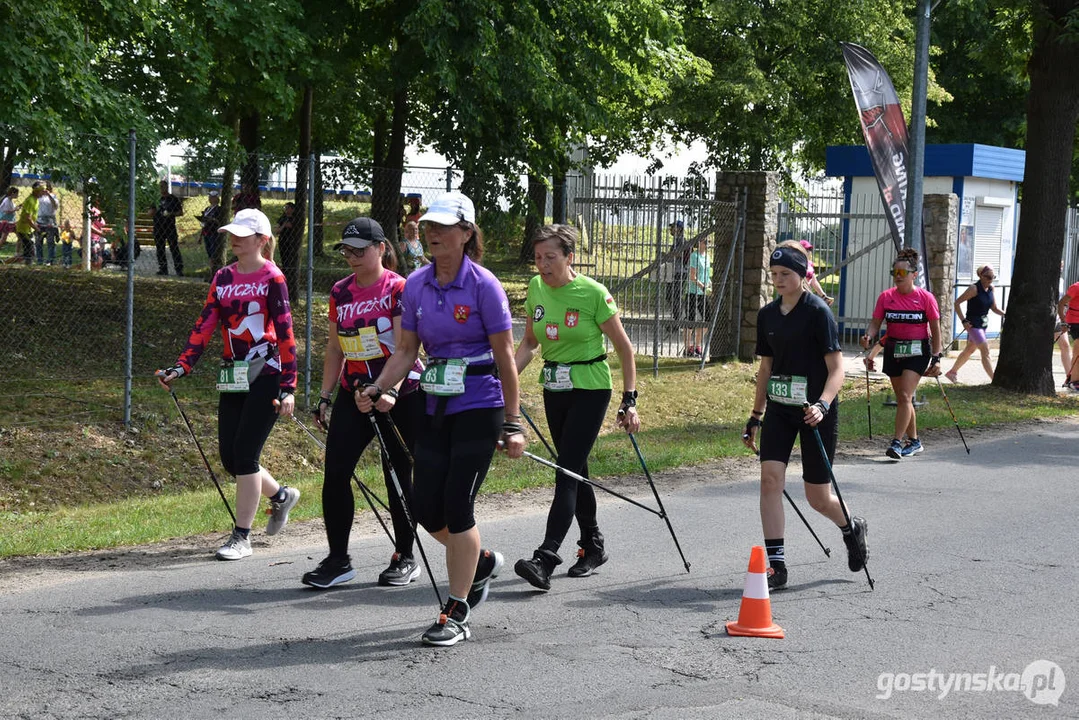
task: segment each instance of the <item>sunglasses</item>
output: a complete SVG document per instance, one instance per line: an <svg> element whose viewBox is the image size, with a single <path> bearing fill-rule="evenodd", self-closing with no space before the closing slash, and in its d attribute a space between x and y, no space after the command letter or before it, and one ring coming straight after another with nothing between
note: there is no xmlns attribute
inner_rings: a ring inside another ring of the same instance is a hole
<svg viewBox="0 0 1079 720"><path fill-rule="evenodd" d="M991 280L995 279L995 275L990 273L986 273L981 276L982 277Z"/></svg>
<svg viewBox="0 0 1079 720"><path fill-rule="evenodd" d="M370 246L365 246L360 248L356 248L349 246L343 246L340 250L340 254L345 257L352 256L358 258L362 258Z"/></svg>
<svg viewBox="0 0 1079 720"><path fill-rule="evenodd" d="M898 268L894 268L891 272L892 277L899 278L903 278L914 273L916 271Z"/></svg>

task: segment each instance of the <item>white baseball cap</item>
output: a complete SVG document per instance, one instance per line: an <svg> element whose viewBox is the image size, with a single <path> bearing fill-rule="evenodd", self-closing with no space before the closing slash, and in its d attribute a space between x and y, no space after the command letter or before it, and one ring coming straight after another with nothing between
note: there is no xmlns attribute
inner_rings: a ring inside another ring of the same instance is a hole
<svg viewBox="0 0 1079 720"><path fill-rule="evenodd" d="M427 212L419 218L419 222L432 222L442 225L454 225L461 222L475 223L475 210L472 201L462 193L454 191L439 196L429 207Z"/></svg>
<svg viewBox="0 0 1079 720"><path fill-rule="evenodd" d="M246 237L255 234L272 237L271 223L264 213L257 209L250 208L241 210L236 213L232 222L218 229L222 233L227 232L239 237Z"/></svg>

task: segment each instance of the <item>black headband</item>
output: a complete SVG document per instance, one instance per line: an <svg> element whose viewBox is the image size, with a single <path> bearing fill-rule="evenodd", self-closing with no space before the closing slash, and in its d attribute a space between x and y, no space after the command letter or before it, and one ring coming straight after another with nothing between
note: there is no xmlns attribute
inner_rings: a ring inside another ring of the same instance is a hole
<svg viewBox="0 0 1079 720"><path fill-rule="evenodd" d="M805 278L808 270L808 262L804 253L789 247L782 246L777 248L772 254L770 260L769 266L779 265L790 269L797 273L801 278Z"/></svg>

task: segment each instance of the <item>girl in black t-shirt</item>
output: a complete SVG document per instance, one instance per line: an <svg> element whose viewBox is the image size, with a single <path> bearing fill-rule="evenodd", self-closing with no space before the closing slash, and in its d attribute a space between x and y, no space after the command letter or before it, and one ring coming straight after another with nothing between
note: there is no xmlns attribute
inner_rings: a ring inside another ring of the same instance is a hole
<svg viewBox="0 0 1079 720"><path fill-rule="evenodd" d="M855 516L848 527L841 503L831 489L828 468L834 456L838 432L838 394L843 382L843 365L836 321L824 301L807 291L805 283L809 257L797 242L780 243L770 257L770 277L779 297L758 312L756 353L761 359L757 377L754 406L742 440L756 453L755 436L761 427L761 479L760 512L769 560L768 583L773 590L787 585L784 543L785 514L782 504L786 470L796 437L800 438L805 496L812 507L840 527L848 552L848 568L853 572L861 571L868 553L866 542L867 525L864 519ZM828 454L827 464L821 456L812 429L817 427Z"/></svg>

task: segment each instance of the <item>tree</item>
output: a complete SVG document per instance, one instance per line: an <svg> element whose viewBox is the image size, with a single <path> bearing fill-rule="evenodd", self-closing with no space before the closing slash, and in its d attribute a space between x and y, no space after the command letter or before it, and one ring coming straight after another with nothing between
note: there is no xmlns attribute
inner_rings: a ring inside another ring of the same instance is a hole
<svg viewBox="0 0 1079 720"><path fill-rule="evenodd" d="M1030 89L1027 99L1026 159L1023 186L1024 203L1019 225L1011 295L1001 341L1001 350L993 385L1020 392L1052 395L1055 391L1052 373L1052 338L1057 280L1063 245L1070 170L1075 151L1076 124L1079 120L1079 35L1079 0L1031 0L1033 35L1032 53L1028 65ZM1039 342L1031 342L1031 338L1046 338Z"/></svg>
<svg viewBox="0 0 1079 720"><path fill-rule="evenodd" d="M670 131L681 140L702 139L708 147L711 165L728 170L790 169L792 165L808 169L822 168L827 145L861 142L838 42L849 41L869 47L887 69L900 95L909 97L912 78L914 31L902 4L854 0L732 0L721 2L690 0L682 2L688 49L711 64L712 77L690 77L676 85L672 103L661 110L670 117ZM941 90L931 84L931 97L941 97Z"/></svg>

